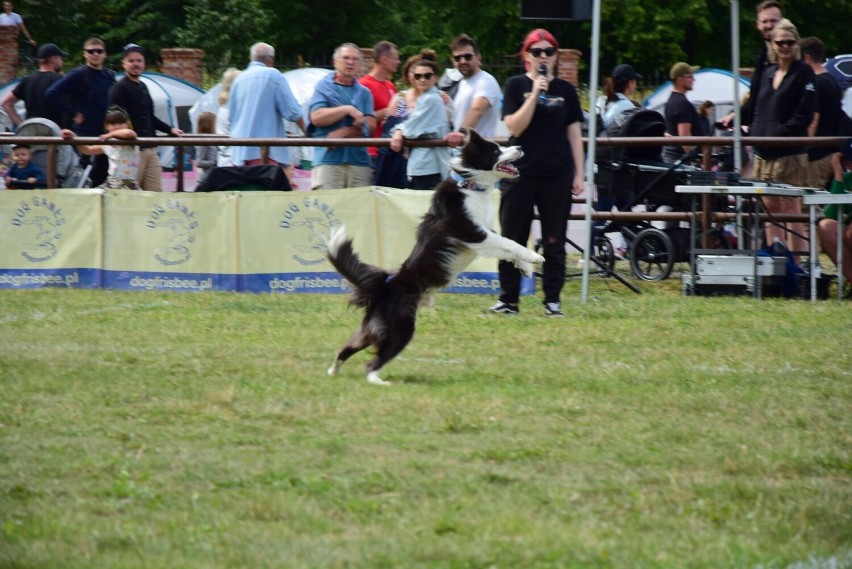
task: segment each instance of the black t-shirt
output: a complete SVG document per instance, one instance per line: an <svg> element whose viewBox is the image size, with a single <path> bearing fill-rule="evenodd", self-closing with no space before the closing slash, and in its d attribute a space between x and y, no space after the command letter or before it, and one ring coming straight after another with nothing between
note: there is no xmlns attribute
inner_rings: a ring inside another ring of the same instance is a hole
<svg viewBox="0 0 852 569"><path fill-rule="evenodd" d="M133 81L126 76L111 87L108 97L109 104L119 106L126 110L131 120L131 127L136 133L138 137L155 137L157 130L168 134L172 127L154 115L153 101L144 82L140 81Z"/></svg>
<svg viewBox="0 0 852 569"><path fill-rule="evenodd" d="M61 127L65 126L61 110L46 101L44 96L49 87L62 78L60 74L53 72L43 72L39 71L22 79L11 93L18 99L24 101L27 119L39 117L49 119Z"/></svg>
<svg viewBox="0 0 852 569"><path fill-rule="evenodd" d="M514 164L522 173L530 175L549 175L573 172L575 168L567 135L567 127L573 123L582 121L582 112L576 90L571 83L554 77L543 100L538 101L535 111L529 125L521 135L510 139L510 144L521 146L525 155ZM509 78L505 84L502 116L513 114L520 108L532 91L532 80L526 74Z"/></svg>
<svg viewBox="0 0 852 569"><path fill-rule="evenodd" d="M815 75L816 111L820 114L815 136L841 136L839 124L840 117L838 113L842 112L842 97L843 93L836 79L828 73ZM836 152L835 147L813 147L808 149L809 161L817 160Z"/></svg>
<svg viewBox="0 0 852 569"><path fill-rule="evenodd" d="M674 91L670 95L664 110L666 132L673 136L678 136L678 124L683 123L691 123L691 136L704 136L705 134L700 116L694 106L687 98L684 94ZM666 162L673 162L682 157L684 153L682 146L666 146L663 150L663 157Z"/></svg>

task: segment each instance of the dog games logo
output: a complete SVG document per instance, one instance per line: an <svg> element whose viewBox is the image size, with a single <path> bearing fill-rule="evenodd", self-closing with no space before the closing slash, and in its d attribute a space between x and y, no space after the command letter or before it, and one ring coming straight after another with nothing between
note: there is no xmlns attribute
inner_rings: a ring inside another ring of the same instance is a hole
<svg viewBox="0 0 852 569"><path fill-rule="evenodd" d="M297 238L293 240L297 252L293 255L293 259L305 266L312 266L326 262L326 253L328 239L333 230L341 224L331 206L315 197L306 196L301 202L290 202L282 213L279 226L286 231L294 232Z"/></svg>
<svg viewBox="0 0 852 569"><path fill-rule="evenodd" d="M63 235L61 228L66 222L61 209L53 202L34 191L30 199L22 201L14 213L11 224L29 232L30 239L24 240L21 255L29 261L37 263L46 261L56 256L58 251L57 246Z"/></svg>
<svg viewBox="0 0 852 569"><path fill-rule="evenodd" d="M155 251L155 259L164 266L171 266L178 265L185 262L191 258L190 245L196 241L199 224L195 217L195 212L179 200L167 199L164 205L156 204L151 211L145 226L155 231L158 240Z"/></svg>

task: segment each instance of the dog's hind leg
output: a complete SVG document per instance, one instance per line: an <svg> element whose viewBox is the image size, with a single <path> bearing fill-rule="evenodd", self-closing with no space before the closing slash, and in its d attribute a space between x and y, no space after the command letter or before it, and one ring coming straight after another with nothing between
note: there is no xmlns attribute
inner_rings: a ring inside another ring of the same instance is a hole
<svg viewBox="0 0 852 569"><path fill-rule="evenodd" d="M379 372L384 365L398 355L408 344L414 335L415 327L415 322L413 318L394 321L385 334L383 341L377 347L377 355L366 365L367 375L367 381L373 384L380 385L390 385L391 383L381 379Z"/></svg>
<svg viewBox="0 0 852 569"><path fill-rule="evenodd" d="M338 353L332 365L328 370L328 375L332 376L335 375L346 360L356 353L370 346L372 342L369 336L362 325L355 332L343 347Z"/></svg>

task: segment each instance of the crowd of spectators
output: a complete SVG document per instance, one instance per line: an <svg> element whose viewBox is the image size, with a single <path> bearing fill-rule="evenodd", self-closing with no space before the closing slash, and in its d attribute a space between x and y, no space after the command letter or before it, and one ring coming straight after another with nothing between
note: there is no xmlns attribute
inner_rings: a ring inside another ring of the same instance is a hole
<svg viewBox="0 0 852 569"><path fill-rule="evenodd" d="M463 143L465 129L474 129L485 137L494 137L501 117L513 140L525 149L520 178L502 184L501 224L504 234L520 241L528 234L533 208L556 215L544 232L545 281L553 284L544 292L548 313L560 314L558 295L562 283L552 275L565 272L547 248L562 250L571 195L582 191L583 153L580 131L583 116L574 88L554 75L559 55L555 36L539 28L526 37L521 54L526 73L506 81L503 93L495 77L482 68L482 55L476 40L464 33L455 38L447 51L459 80L440 91L438 54L428 48L408 59L394 84L401 63L398 46L384 40L373 47L373 66L363 74L363 54L357 45L345 42L333 51L334 70L318 82L305 114L283 76L275 67L275 49L262 41L250 47L250 63L244 70L228 69L223 76L217 113L205 113L196 131L244 139L285 138L285 121L295 124L307 136L331 139L389 137L389 147L317 146L313 152L311 189L365 186L379 182L417 189L429 189L446 176L450 149ZM0 105L15 126L34 116L46 118L60 126L65 137L148 138L159 132L178 137L184 132L158 118L141 76L146 66L146 49L133 43L123 47L122 66L126 75L119 81L104 64L108 52L103 41L93 37L83 43L84 64L62 74L68 53L50 42L37 49L38 71L23 79ZM825 47L816 37L801 39L795 25L784 17L778 0L764 0L756 6L756 27L765 43L756 58L750 90L741 107L742 124L752 136L840 136L841 89L824 67ZM751 156L751 176L771 182L826 188L835 178L840 153L825 147L756 145ZM672 92L663 112L667 136L702 136L733 127L733 114L714 120L712 100L697 109L687 97L699 68L683 61L671 66ZM140 147L131 155L80 147L82 166L92 157L91 185L114 185L122 179L121 187L160 191L161 166L154 147ZM197 147L202 176L212 168L278 164L291 177L294 165L288 147L272 146L265 154L256 146ZM637 103L633 98L643 77L624 62L613 69L596 109L604 128ZM802 224L767 224L765 242L782 241L793 251L804 251ZM494 312L518 312L515 268L501 266L501 285L505 291ZM771 213L802 213L801 199L770 197L765 201ZM29 43L37 45L10 1L5 1L0 25L16 25ZM665 145L661 159L667 162L682 160L692 146ZM444 139L446 147L408 147L406 140ZM127 124L118 129L115 115L105 124L108 109L126 114ZM125 167L117 179L118 160L134 162L133 184ZM14 109L19 100L25 102L25 117ZM607 203L597 207L606 211L625 204Z"/></svg>

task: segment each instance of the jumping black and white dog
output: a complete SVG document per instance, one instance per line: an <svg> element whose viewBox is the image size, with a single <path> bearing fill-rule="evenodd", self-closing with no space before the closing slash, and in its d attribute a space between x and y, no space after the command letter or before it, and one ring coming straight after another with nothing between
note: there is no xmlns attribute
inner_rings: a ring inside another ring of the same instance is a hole
<svg viewBox="0 0 852 569"><path fill-rule="evenodd" d="M370 346L375 347L376 355L366 366L368 382L386 385L379 375L381 368L404 349L413 337L418 306L432 304L434 292L445 287L479 255L513 262L525 275L531 275L533 263L543 262L544 258L531 250L497 234L490 229L492 213L490 189L501 178L517 177L519 171L511 164L523 155L519 146L502 147L472 131L466 132L460 155L451 159L450 166L461 180L446 179L434 189L430 208L417 229L415 248L397 271L391 272L362 262L353 250L352 241L341 226L331 237L328 248L328 258L337 271L353 285L354 292L349 304L365 308L366 313L359 327L339 352L328 373L333 376L350 356Z"/></svg>

